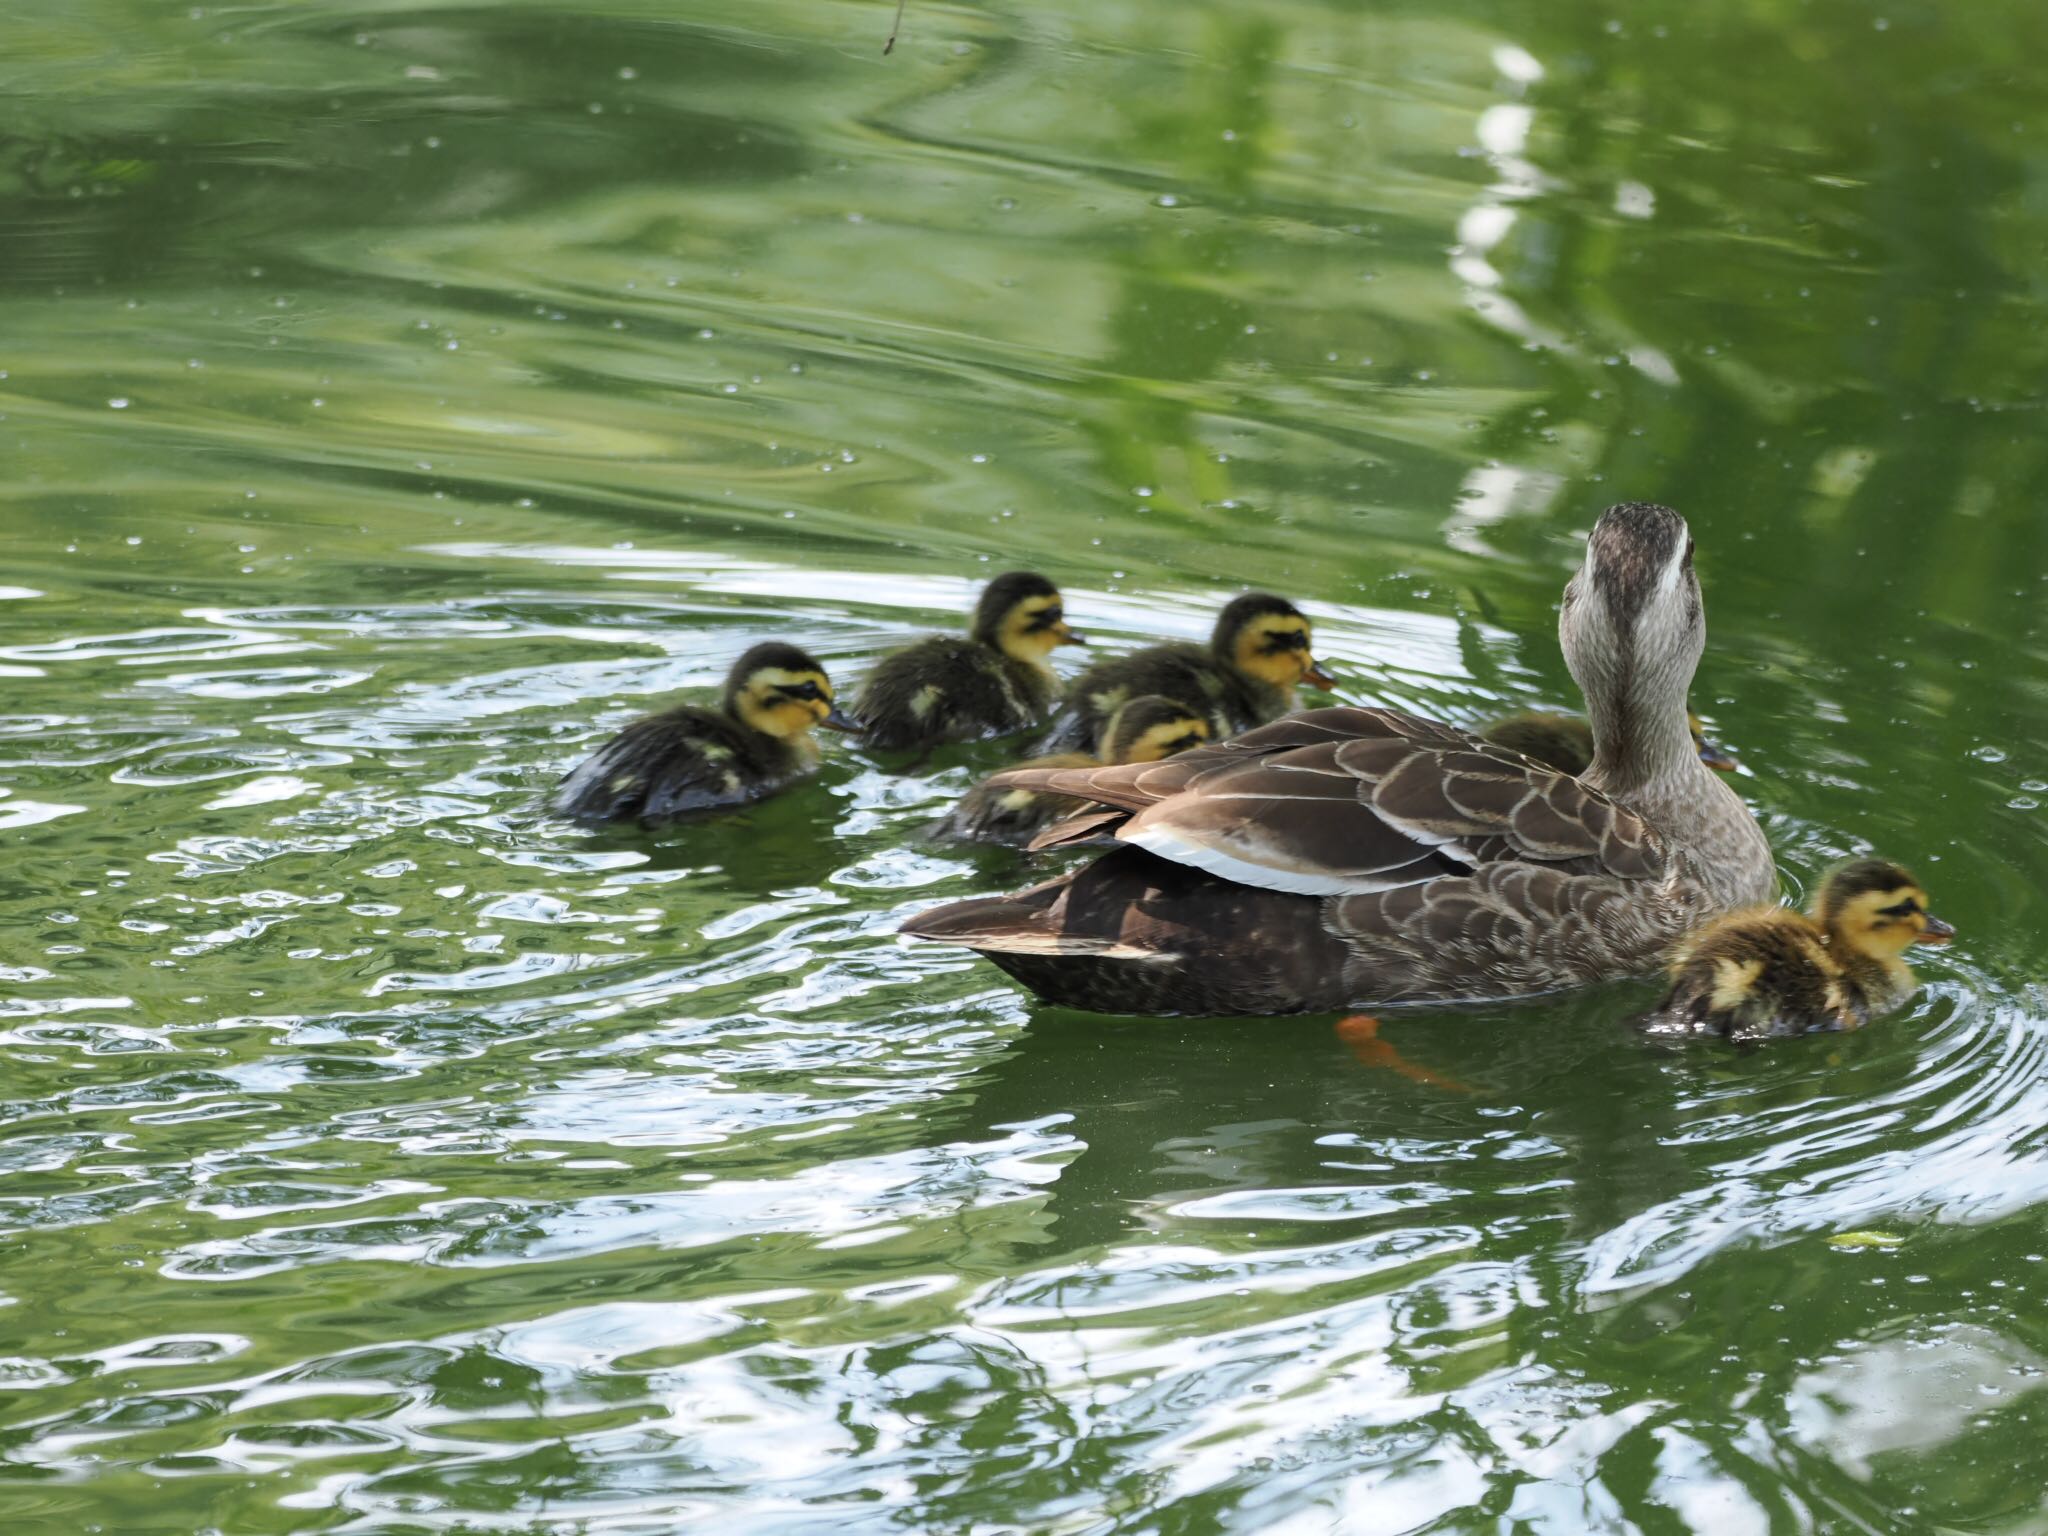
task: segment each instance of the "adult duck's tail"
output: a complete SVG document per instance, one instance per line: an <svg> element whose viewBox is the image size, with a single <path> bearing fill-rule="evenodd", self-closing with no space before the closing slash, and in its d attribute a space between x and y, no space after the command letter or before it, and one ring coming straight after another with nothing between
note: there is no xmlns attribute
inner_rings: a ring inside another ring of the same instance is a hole
<svg viewBox="0 0 2048 1536"><path fill-rule="evenodd" d="M901 925L898 932L911 938L963 947L990 954L1105 956L1134 960L1158 959L1156 952L1122 943L1115 935L1070 930L1062 919L1068 881L1064 879L1013 894L971 898L927 909Z"/></svg>

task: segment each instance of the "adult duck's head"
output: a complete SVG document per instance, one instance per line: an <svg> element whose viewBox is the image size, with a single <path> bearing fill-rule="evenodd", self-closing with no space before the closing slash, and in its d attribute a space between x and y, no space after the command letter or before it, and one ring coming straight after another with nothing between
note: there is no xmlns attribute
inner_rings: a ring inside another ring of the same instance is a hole
<svg viewBox="0 0 2048 1536"><path fill-rule="evenodd" d="M1705 640L1703 601L1693 565L1693 543L1684 519L1672 509L1652 503L1625 503L1608 508L1593 529L1580 570L1566 584L1560 616L1560 638L1567 664L1586 697L1595 739L1594 770L1612 787L1697 769L1700 759L1692 743L1685 701Z"/></svg>

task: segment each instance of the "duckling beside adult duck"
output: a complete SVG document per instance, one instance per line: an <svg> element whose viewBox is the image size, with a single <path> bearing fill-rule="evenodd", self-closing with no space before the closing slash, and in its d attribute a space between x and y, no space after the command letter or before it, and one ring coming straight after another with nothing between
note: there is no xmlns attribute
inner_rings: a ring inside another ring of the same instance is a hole
<svg viewBox="0 0 2048 1536"><path fill-rule="evenodd" d="M1479 733L1484 740L1520 753L1575 777L1590 767L1594 754L1591 724L1584 716L1529 710L1509 716L1491 724ZM1688 712L1688 723L1696 753L1707 766L1723 773L1735 771L1741 764L1731 753L1706 737L1700 717Z"/></svg>
<svg viewBox="0 0 2048 1536"><path fill-rule="evenodd" d="M1926 892L1904 868L1888 861L1866 857L1839 865L1824 877L1809 915L1781 906L1762 906L1721 916L1684 939L1670 965L1671 989L1640 1025L1647 1033L1663 1036L1719 1036L1746 1042L1810 1032L1855 1029L1906 1002L1918 985L1903 956L1909 945L1948 943L1955 930L1929 911Z"/></svg>
<svg viewBox="0 0 2048 1536"><path fill-rule="evenodd" d="M1075 820L1076 836L1122 845L1066 876L1011 896L972 899L930 909L903 926L911 936L974 948L1048 1000L1102 1011L1261 1014L1508 999L1649 971L1700 921L1771 897L1777 883L1769 849L1747 807L1692 749L1684 701L1706 637L1691 537L1676 511L1635 502L1607 509L1565 591L1559 629L1567 663L1587 698L1596 751L1586 774L1572 778L1446 725L1382 708L1310 711L1155 764L1013 772L1007 782L1079 796L1107 809Z"/></svg>
<svg viewBox="0 0 2048 1536"><path fill-rule="evenodd" d="M550 804L557 815L591 821L635 820L650 826L698 813L726 809L764 798L812 772L819 760L815 727L851 730L854 723L836 708L829 678L816 658L793 645L766 641L747 650L730 669L717 709L685 705L629 724L563 779Z"/></svg>
<svg viewBox="0 0 2048 1536"><path fill-rule="evenodd" d="M883 658L869 675L853 711L868 746L885 751L916 749L1013 733L1036 724L1045 716L1059 690L1048 656L1059 644L1085 644L1085 638L1065 624L1063 597L1052 582L1032 572L1009 572L992 579L978 599L968 637L931 635Z"/></svg>
<svg viewBox="0 0 2048 1536"><path fill-rule="evenodd" d="M1147 695L1164 696L1205 717L1218 740L1280 717L1295 707L1297 686L1306 681L1327 689L1334 682L1314 662L1311 647L1312 623L1291 601L1266 592L1249 592L1232 599L1222 608L1207 646L1184 642L1158 644L1097 662L1081 672L1069 690L1070 703L1041 744L1041 751L1096 753L1110 717L1126 700Z"/></svg>
<svg viewBox="0 0 2048 1536"><path fill-rule="evenodd" d="M934 829L937 836L1023 847L1049 825L1090 808L1086 801L1033 788L985 780L973 787ZM1175 701L1154 694L1130 700L1118 708L1105 731L1101 764L1155 762L1210 740L1209 722ZM1081 752L1037 759L1015 766L1036 769L1088 767L1099 761Z"/></svg>

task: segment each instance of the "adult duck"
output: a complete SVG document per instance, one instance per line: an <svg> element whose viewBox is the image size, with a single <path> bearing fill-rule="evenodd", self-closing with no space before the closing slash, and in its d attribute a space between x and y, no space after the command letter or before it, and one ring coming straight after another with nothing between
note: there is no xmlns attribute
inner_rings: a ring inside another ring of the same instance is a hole
<svg viewBox="0 0 2048 1536"><path fill-rule="evenodd" d="M1686 522L1665 506L1632 502L1607 509L1590 536L1582 566L1566 585L1559 627L1565 658L1588 703L1596 747L1588 772L1575 779L1443 724L1389 710L1345 708L1307 712L1155 764L1016 772L1016 784L1080 796L1104 808L1052 829L1040 842L1112 841L1116 850L1059 879L1016 894L951 903L913 917L905 934L976 949L1047 1000L1108 1012L1268 1014L1518 998L1651 970L1683 935L1712 915L1770 898L1777 882L1769 848L1746 806L1695 752L1687 725L1686 694L1704 645L1703 607Z"/></svg>

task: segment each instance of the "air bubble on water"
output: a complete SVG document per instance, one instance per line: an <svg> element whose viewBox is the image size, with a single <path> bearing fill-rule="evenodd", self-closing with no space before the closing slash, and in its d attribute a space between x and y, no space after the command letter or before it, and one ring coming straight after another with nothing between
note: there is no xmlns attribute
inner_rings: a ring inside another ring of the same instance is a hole
<svg viewBox="0 0 2048 1536"><path fill-rule="evenodd" d="M129 407L130 401L125 397L113 397L108 400L108 406L115 410L123 410Z"/></svg>

